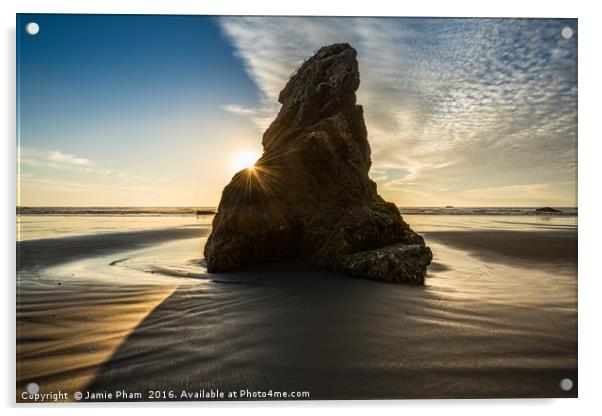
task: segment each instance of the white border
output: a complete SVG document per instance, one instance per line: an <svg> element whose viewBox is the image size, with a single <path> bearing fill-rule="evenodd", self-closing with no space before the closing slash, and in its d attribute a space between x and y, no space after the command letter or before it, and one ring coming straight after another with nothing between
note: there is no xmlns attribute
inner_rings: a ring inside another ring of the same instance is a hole
<svg viewBox="0 0 602 416"><path fill-rule="evenodd" d="M599 320L602 297L600 266L596 260L602 207L599 196L601 187L600 150L602 110L598 103L602 94L599 80L602 75L600 49L602 18L593 1L546 1L506 0L497 2L475 1L437 1L425 0L395 3L391 0L345 1L305 0L297 2L271 0L101 0L87 1L61 0L26 0L18 1L5 0L0 3L3 26L2 77L4 97L1 101L4 133L1 174L3 186L1 255L4 268L2 294L3 298L2 373L0 392L3 406L13 407L9 411L37 412L41 409L21 406L20 410L14 408L15 328L14 319L15 205L15 13L108 13L131 14L218 14L263 15L444 16L471 17L579 17L579 302L579 399L549 400L485 400L302 402L288 403L203 403L145 404L143 412L151 414L188 411L197 414L227 410L239 413L263 414L267 411L300 413L315 412L324 413L344 409L345 413L363 414L375 407L379 412L460 415L481 414L506 416L510 412L552 415L589 414L600 408L598 400L600 381L600 355L602 351ZM108 412L131 412L132 404L121 410L113 405L95 405L84 409L80 406L51 406L41 410L46 414L82 413L103 415Z"/></svg>
<svg viewBox="0 0 602 416"><path fill-rule="evenodd" d="M62 0L44 1L22 0L17 7L20 13L110 13L133 14L185 14L278 15L391 16L429 16L488 17L577 17L581 7L575 2L546 1L544 8L540 3L521 0L508 0L485 5L478 1L443 1L423 0L416 2L395 2L384 0L373 0L361 2L343 1L305 0L297 2L291 2L263 0L231 0L227 1L211 0L172 0L152 1L120 0L88 1Z"/></svg>

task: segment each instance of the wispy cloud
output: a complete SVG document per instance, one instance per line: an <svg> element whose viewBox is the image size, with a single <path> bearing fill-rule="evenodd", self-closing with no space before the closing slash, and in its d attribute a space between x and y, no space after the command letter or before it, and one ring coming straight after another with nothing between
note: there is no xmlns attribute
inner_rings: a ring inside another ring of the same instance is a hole
<svg viewBox="0 0 602 416"><path fill-rule="evenodd" d="M35 166L44 166L57 169L70 168L81 168L93 166L93 162L86 158L79 157L56 150L57 151L47 151L24 147L19 148L20 163Z"/></svg>
<svg viewBox="0 0 602 416"><path fill-rule="evenodd" d="M336 42L348 42L358 49L361 78L358 100L363 105L373 154L373 176L380 186L401 188L405 185L425 190L434 187L448 190L459 198L463 191L492 182L506 187L525 183L552 183L574 179L576 164L576 39L565 40L559 35L563 22L551 19L442 19L223 17L219 20L223 30L232 41L250 76L256 83L262 97L259 108L247 108L232 104L223 109L250 118L263 129L278 111L277 97L290 75L302 61L321 46ZM404 169L409 174L391 180L382 172L392 168ZM574 192L568 192L563 198L574 199ZM405 203L402 193L396 202ZM414 198L412 202L419 204L422 199Z"/></svg>
<svg viewBox="0 0 602 416"><path fill-rule="evenodd" d="M246 107L236 104L225 105L221 107L224 110L231 113L247 117L253 121L261 131L266 130L273 119L277 106L274 104L265 103L262 107Z"/></svg>
<svg viewBox="0 0 602 416"><path fill-rule="evenodd" d="M92 164L92 162L85 158L78 157L68 154L63 153L59 151L54 151L47 154L46 158L48 161L60 164L72 166L88 166Z"/></svg>
<svg viewBox="0 0 602 416"><path fill-rule="evenodd" d="M19 163L26 171L21 173L21 176L32 173L27 171L28 168L38 168L62 171L75 171L104 177L109 176L113 176L121 178L125 177L126 173L120 170L107 168L87 158L73 155L57 150L49 151L37 149L29 147L20 147L19 152Z"/></svg>

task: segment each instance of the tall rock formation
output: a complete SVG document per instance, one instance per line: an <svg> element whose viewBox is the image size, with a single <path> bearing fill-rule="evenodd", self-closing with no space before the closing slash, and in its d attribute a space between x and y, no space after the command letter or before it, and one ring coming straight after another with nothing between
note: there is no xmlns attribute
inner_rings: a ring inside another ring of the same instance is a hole
<svg viewBox="0 0 602 416"><path fill-rule="evenodd" d="M432 255L424 240L404 222L397 207L378 196L376 184L368 176L371 163L370 150L362 107L356 104L356 92L360 83L356 50L348 44L334 44L322 48L302 64L280 93L281 111L263 135L263 154L253 169L246 169L237 173L225 188L213 224L213 229L205 247L205 255L209 272L219 272L253 264L292 259L302 259L322 269L345 273L351 276L390 282L422 283Z"/></svg>

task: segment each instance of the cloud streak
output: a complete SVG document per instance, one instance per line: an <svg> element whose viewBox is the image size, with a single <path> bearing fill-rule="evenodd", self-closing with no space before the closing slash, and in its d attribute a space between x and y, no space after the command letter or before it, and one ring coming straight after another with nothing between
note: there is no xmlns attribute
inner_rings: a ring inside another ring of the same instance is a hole
<svg viewBox="0 0 602 416"><path fill-rule="evenodd" d="M20 155L20 163L33 166L44 166L57 169L90 167L94 164L88 159L61 152L62 151L46 151L25 147L21 147L19 151Z"/></svg>
<svg viewBox="0 0 602 416"><path fill-rule="evenodd" d="M46 158L48 161L64 165L75 166L88 166L92 164L88 159L78 157L68 154L63 153L59 151L55 151L47 154Z"/></svg>
<svg viewBox="0 0 602 416"><path fill-rule="evenodd" d="M91 174L104 177L111 176L122 178L126 176L126 173L120 170L105 168L89 159L66 153L58 150L50 151L42 150L29 147L20 147L19 152L19 163L27 171L21 173L21 176L28 174L32 175L32 172L27 172L28 169L41 169L45 172L49 169L59 171L75 171L82 173Z"/></svg>

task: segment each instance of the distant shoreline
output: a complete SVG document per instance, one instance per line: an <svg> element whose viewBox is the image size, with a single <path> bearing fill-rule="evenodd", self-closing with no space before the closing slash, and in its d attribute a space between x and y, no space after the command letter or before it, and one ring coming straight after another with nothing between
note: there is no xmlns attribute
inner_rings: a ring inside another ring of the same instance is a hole
<svg viewBox="0 0 602 416"><path fill-rule="evenodd" d="M79 216L96 216L161 215L195 216L200 215L212 215L217 212L217 207L16 207L16 215L32 215ZM504 215L513 216L578 216L578 207L552 207L560 212L536 212L537 207L398 207L403 215L491 215L500 216Z"/></svg>

